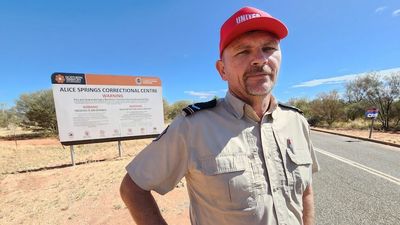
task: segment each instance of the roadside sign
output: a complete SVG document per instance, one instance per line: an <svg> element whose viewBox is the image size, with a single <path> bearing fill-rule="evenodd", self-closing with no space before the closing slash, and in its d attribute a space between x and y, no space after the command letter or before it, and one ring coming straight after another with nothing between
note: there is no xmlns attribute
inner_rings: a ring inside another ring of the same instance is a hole
<svg viewBox="0 0 400 225"><path fill-rule="evenodd" d="M375 120L378 116L379 110L376 108L370 108L372 109L368 109L365 113L365 115L367 118L371 118L371 123L369 135L369 138L371 138L373 127L373 125Z"/></svg>
<svg viewBox="0 0 400 225"><path fill-rule="evenodd" d="M91 74L64 73L55 73L51 76L53 87L53 92L56 109L57 120L59 131L59 137L62 144L67 145L102 142L109 141L117 141L153 137L157 137L165 127L164 122L161 83L160 79L156 77L103 75Z"/></svg>
<svg viewBox="0 0 400 225"><path fill-rule="evenodd" d="M374 108L370 109L368 109L365 114L366 117L369 118L374 119L378 117L379 111L378 109Z"/></svg>

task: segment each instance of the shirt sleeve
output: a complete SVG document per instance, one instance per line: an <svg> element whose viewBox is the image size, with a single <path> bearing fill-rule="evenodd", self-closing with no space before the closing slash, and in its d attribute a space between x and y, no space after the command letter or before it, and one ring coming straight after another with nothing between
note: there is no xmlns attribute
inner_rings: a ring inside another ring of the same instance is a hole
<svg viewBox="0 0 400 225"><path fill-rule="evenodd" d="M162 134L140 152L126 167L127 172L135 183L144 190L153 190L162 195L173 189L180 180L184 177L187 172L189 155L187 145L187 137L188 130L187 121L184 116L179 116L164 130Z"/></svg>
<svg viewBox="0 0 400 225"><path fill-rule="evenodd" d="M312 173L315 173L319 171L320 169L320 167L317 159L316 156L313 145L311 141L310 139L310 152L313 164L312 162Z"/></svg>
<svg viewBox="0 0 400 225"><path fill-rule="evenodd" d="M311 136L311 130L309 125L306 119L304 117L305 122L307 125L308 133L307 137L309 144L310 153L312 160L312 173L315 173L319 171L320 169L320 168L315 152L314 147L312 143Z"/></svg>

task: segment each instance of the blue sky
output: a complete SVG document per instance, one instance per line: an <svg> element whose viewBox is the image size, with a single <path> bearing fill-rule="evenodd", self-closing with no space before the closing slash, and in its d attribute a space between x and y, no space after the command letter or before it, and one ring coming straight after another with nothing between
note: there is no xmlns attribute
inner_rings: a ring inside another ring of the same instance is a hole
<svg viewBox="0 0 400 225"><path fill-rule="evenodd" d="M289 36L281 42L283 59L278 83L273 92L279 100L286 101L293 97L307 97L311 100L316 94L334 89L342 90L344 81L354 78L354 74L387 69L400 70L400 0L345 0L329 1L307 0L270 1L210 0L197 1L179 0L172 1L130 0L70 0L66 1L48 0L0 0L0 103L5 103L9 108L21 94L51 88L50 75L54 72L70 72L104 74L152 76L160 77L163 83L163 95L170 103L181 100L203 101L216 95L223 97L227 88L215 69L215 62L218 58L219 30L222 23L231 15L243 6L253 6L264 10L283 21L289 27Z"/></svg>

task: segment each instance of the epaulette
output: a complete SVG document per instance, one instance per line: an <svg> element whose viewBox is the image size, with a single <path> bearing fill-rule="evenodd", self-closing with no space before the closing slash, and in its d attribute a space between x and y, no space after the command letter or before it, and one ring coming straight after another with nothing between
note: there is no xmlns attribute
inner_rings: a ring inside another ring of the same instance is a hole
<svg viewBox="0 0 400 225"><path fill-rule="evenodd" d="M206 102L201 102L189 105L181 110L185 113L185 116L189 116L193 114L198 111L215 107L217 103L217 99L213 99L213 100Z"/></svg>
<svg viewBox="0 0 400 225"><path fill-rule="evenodd" d="M304 114L303 111L298 108L297 108L293 106L288 105L278 102L278 104L280 107L289 109L299 112L300 114Z"/></svg>

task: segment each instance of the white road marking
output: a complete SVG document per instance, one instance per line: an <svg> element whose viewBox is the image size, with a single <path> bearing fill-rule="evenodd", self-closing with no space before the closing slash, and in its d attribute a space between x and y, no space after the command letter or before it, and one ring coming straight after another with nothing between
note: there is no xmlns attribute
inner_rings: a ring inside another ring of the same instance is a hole
<svg viewBox="0 0 400 225"><path fill-rule="evenodd" d="M333 158L350 165L363 170L369 173L377 176L387 180L396 184L400 186L400 179L384 173L366 166L350 160L342 157L323 150L318 148L314 148L315 150L316 151L320 153L328 156Z"/></svg>

